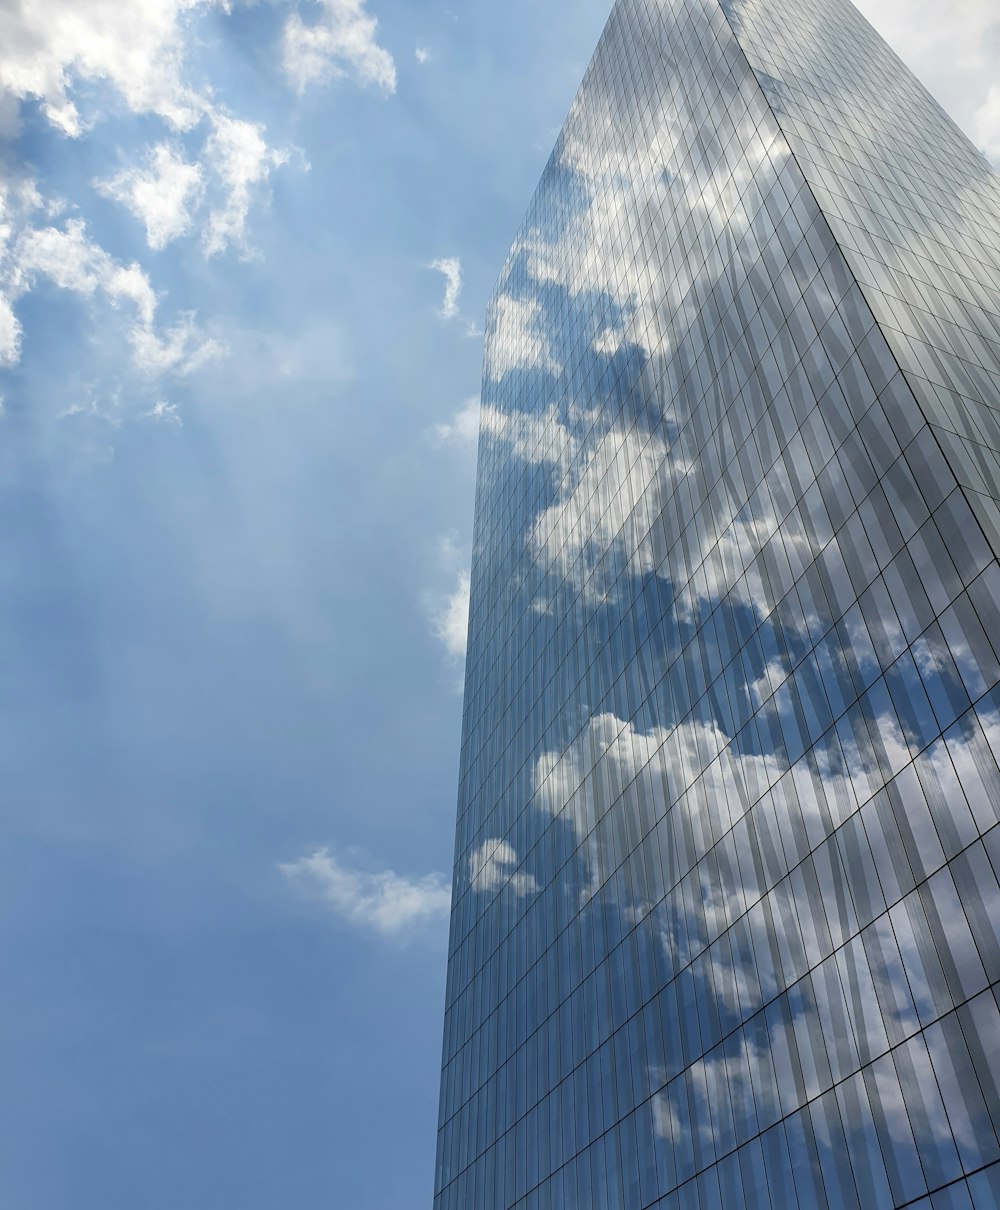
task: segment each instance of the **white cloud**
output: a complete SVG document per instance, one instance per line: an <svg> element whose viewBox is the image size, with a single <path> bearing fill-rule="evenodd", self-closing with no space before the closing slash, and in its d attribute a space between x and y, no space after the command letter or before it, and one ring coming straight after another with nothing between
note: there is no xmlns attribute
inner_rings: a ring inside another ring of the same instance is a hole
<svg viewBox="0 0 1000 1210"><path fill-rule="evenodd" d="M426 64L430 59L432 57L429 49L423 46L418 46L415 50L415 59L420 64Z"/></svg>
<svg viewBox="0 0 1000 1210"><path fill-rule="evenodd" d="M228 8L228 0L146 0L141 4L121 3L117 0L35 0L30 4L0 7L0 96L14 101L37 97L50 121L67 135L79 137L87 127L71 95L77 83L103 82L116 92L134 114L154 114L175 131L189 131L200 125L207 134L193 163L174 142L161 140L148 149L143 163L126 166L115 177L94 183L101 193L127 208L145 225L149 247L158 250L195 227L201 205L205 201L202 237L207 256L234 246L243 249L250 205L259 198L273 168L288 162L289 153L266 145L263 126L234 117L214 101L210 87L195 88L185 80L185 64L195 16L214 7Z"/></svg>
<svg viewBox="0 0 1000 1210"><path fill-rule="evenodd" d="M458 299L461 291L462 281L462 273L461 262L458 256L434 259L427 267L442 274L445 280L445 293L439 313L442 318L449 319L455 318L459 316Z"/></svg>
<svg viewBox="0 0 1000 1210"><path fill-rule="evenodd" d="M372 84L391 94L396 89L396 70L393 58L376 40L378 21L366 9L364 0L318 0L311 8L318 11L314 22L307 24L296 10L287 18L282 35L282 56L284 69L300 93L311 84L325 83L352 73L362 84Z"/></svg>
<svg viewBox="0 0 1000 1210"><path fill-rule="evenodd" d="M226 357L228 348L216 339L204 336L198 327L193 313L183 313L176 323L159 334L152 325L134 327L130 335L136 367L152 376L168 372L184 376L193 373L208 363Z"/></svg>
<svg viewBox="0 0 1000 1210"><path fill-rule="evenodd" d="M18 234L25 223L42 203L33 182L4 181L0 178L0 366L16 364L20 359L22 330L13 308L14 299L23 288L22 274L18 268L14 248Z"/></svg>
<svg viewBox="0 0 1000 1210"><path fill-rule="evenodd" d="M188 24L193 10L225 5L225 0L144 0L140 5L113 0L34 0L0 6L0 78L6 91L18 97L36 97L50 122L69 136L79 136L86 125L71 95L75 81L104 82L114 89L133 113L154 113L177 130L190 129L205 110L205 100L183 80L183 66Z"/></svg>
<svg viewBox="0 0 1000 1210"><path fill-rule="evenodd" d="M211 211L204 233L204 246L207 255L212 256L222 252L231 245L244 247L249 210L256 194L268 179L272 170L288 161L289 153L268 146L263 137L263 126L217 113L212 118L213 129L205 144L204 153L206 161L222 186L224 197L222 204Z"/></svg>
<svg viewBox="0 0 1000 1210"><path fill-rule="evenodd" d="M291 881L313 896L328 904L339 917L353 924L371 929L385 936L395 936L420 923L446 918L450 909L451 891L446 879L439 873L413 878L400 875L391 870L373 873L346 866L327 848L322 848L293 862L280 864L279 869Z"/></svg>
<svg viewBox="0 0 1000 1210"><path fill-rule="evenodd" d="M441 307L438 312L441 318L447 320L458 320L464 328L466 336L471 337L482 336L482 331L474 321L462 317L458 304L462 286L462 269L460 257L446 257L433 260L426 267L442 274L445 280L445 292Z"/></svg>
<svg viewBox="0 0 1000 1210"><path fill-rule="evenodd" d="M205 255L218 255L232 246L247 252L247 228L251 206L262 198L272 170L289 162L290 152L269 146L264 137L265 127L216 110L206 118L208 132L196 162L188 162L178 146L162 141L147 152L145 167L127 167L112 178L95 182L96 189L108 198L124 206L145 225L148 245L156 251L200 225Z"/></svg>
<svg viewBox="0 0 1000 1210"><path fill-rule="evenodd" d="M156 306L156 298L148 279L137 263L123 265L115 260L102 248L87 238L84 221L71 218L62 229L53 226L28 229L20 238L18 250L18 266L29 279L36 274L43 275L59 287L87 297L93 296L99 289L116 305L125 300L134 305L140 324L147 326L152 324Z"/></svg>
<svg viewBox="0 0 1000 1210"><path fill-rule="evenodd" d="M482 892L496 891L508 887L513 894L519 897L538 892L537 881L532 874L517 870L518 858L516 851L510 843L500 838L488 838L469 854L467 862L468 875L472 889Z"/></svg>
<svg viewBox="0 0 1000 1210"><path fill-rule="evenodd" d="M24 229L15 246L15 266L12 278L14 295L27 292L38 277L44 277L58 287L87 298L100 294L116 309L124 303L133 313L126 329L137 368L149 374L168 372L187 374L226 352L217 341L205 337L196 326L193 315L185 314L170 328L160 333L155 326L157 298L146 274L136 262L124 265L88 238L83 220L70 218L62 228L52 226Z"/></svg>
<svg viewBox="0 0 1000 1210"><path fill-rule="evenodd" d="M470 577L467 571L458 572L454 590L438 600L432 610L432 626L434 635L442 642L449 655L457 660L464 659L466 650L470 595Z"/></svg>
<svg viewBox="0 0 1000 1210"><path fill-rule="evenodd" d="M146 167L128 167L108 180L95 182L98 191L130 210L145 225L148 245L156 251L189 231L193 222L193 212L205 191L204 175L201 165L187 162L178 148L171 143L163 142L151 148L146 157Z"/></svg>
<svg viewBox="0 0 1000 1210"><path fill-rule="evenodd" d="M21 326L13 310L10 300L0 294L0 365L15 365L19 359L20 353Z"/></svg>
<svg viewBox="0 0 1000 1210"><path fill-rule="evenodd" d="M150 409L142 414L142 418L147 418L178 429L184 425L176 404L160 400Z"/></svg>
<svg viewBox="0 0 1000 1210"><path fill-rule="evenodd" d="M478 439L480 424L480 401L477 396L468 400L455 412L450 421L434 425L431 431L435 443L439 445L450 444L475 449Z"/></svg>

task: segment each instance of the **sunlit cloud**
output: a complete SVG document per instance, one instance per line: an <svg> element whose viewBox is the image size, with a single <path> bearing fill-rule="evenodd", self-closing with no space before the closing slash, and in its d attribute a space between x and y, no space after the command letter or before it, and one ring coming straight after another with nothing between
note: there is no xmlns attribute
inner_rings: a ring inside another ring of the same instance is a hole
<svg viewBox="0 0 1000 1210"><path fill-rule="evenodd" d="M282 38L282 58L285 71L300 93L310 85L323 84L352 74L360 83L374 85L389 94L395 91L397 79L393 56L377 42L378 21L366 8L364 0L318 0L307 8L314 20L304 21L299 11L293 11L285 23Z"/></svg>
<svg viewBox="0 0 1000 1210"><path fill-rule="evenodd" d="M209 102L185 79L185 60L191 12L225 7L224 0L147 0L141 5L109 4L102 0L75 0L71 5L59 0L37 0L30 4L4 5L0 10L0 80L5 91L19 98L37 98L47 119L65 135L79 137L93 118L80 112L72 95L78 81L110 85L134 114L154 114L176 130L189 130L201 117Z"/></svg>
<svg viewBox="0 0 1000 1210"><path fill-rule="evenodd" d="M25 229L16 245L15 294L27 292L38 278L45 278L57 287L87 299L102 296L115 310L123 306L132 314L126 321L127 336L132 348L135 367L148 374L168 372L183 374L191 373L209 361L224 355L225 349L219 342L201 333L192 314L185 314L172 326L161 330L156 324L157 298L147 275L137 263L123 264L90 239L82 219L70 219L61 227L51 226Z"/></svg>
<svg viewBox="0 0 1000 1210"><path fill-rule="evenodd" d="M194 221L194 212L204 191L204 173L200 164L188 162L176 146L163 141L150 149L146 156L146 165L128 167L109 179L95 183L98 192L122 205L144 224L150 249L158 250L190 230Z"/></svg>
<svg viewBox="0 0 1000 1210"><path fill-rule="evenodd" d="M274 169L288 162L290 152L269 147L263 137L263 127L258 124L233 118L223 114L215 114L212 121L212 132L206 142L204 152L206 161L222 186L222 202L211 210L204 232L204 246L207 256L217 255L231 246L245 248L248 216L252 204Z"/></svg>
<svg viewBox="0 0 1000 1210"><path fill-rule="evenodd" d="M343 863L330 849L323 847L292 862L278 864L282 874L305 893L329 907L335 915L351 924L374 931L384 936L399 936L418 925L447 918L452 890L443 875L436 873L415 877L400 875L390 869L372 873Z"/></svg>
<svg viewBox="0 0 1000 1210"><path fill-rule="evenodd" d="M435 636L443 645L449 656L456 660L464 659L466 651L470 595L470 574L466 571L460 571L457 575L453 589L435 602L431 612L432 629Z"/></svg>
<svg viewBox="0 0 1000 1210"><path fill-rule="evenodd" d="M137 7L87 0L71 5L43 1L0 11L0 94L3 131L14 132L21 106L36 101L51 125L63 136L82 140L94 125L124 109L148 125L162 123L167 132L136 149L118 171L91 182L95 190L132 214L143 227L149 248L157 252L185 236L198 236L207 257L232 249L249 255L248 229L252 207L267 201L269 174L288 161L291 153L268 146L263 125L243 120L224 109L208 82L192 80L189 65L198 19L229 6L220 0L155 0ZM96 241L79 213L79 198L43 197L32 182L16 179L8 169L0 185L0 365L14 365L20 360L23 335L16 302L45 280L86 302L94 327L103 334L122 327L132 351L132 367L147 377L192 373L226 353L224 341L206 335L190 309L165 320L148 269L136 260L124 262ZM111 396L120 386L111 381L101 392Z"/></svg>

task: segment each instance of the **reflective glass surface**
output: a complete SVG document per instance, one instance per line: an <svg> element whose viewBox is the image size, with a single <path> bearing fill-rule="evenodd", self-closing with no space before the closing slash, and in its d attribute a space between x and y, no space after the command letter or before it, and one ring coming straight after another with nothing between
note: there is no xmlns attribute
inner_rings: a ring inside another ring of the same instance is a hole
<svg viewBox="0 0 1000 1210"><path fill-rule="evenodd" d="M505 266L488 312L435 1198L435 1210L566 1210L1000 1207L1000 566L1000 181L848 3L819 0L618 0Z"/></svg>

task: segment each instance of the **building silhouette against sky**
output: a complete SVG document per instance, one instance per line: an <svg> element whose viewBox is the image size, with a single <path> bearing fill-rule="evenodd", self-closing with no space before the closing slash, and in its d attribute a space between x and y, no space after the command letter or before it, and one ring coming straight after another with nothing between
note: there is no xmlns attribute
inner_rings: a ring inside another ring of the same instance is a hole
<svg viewBox="0 0 1000 1210"><path fill-rule="evenodd" d="M435 1210L687 1210L777 1208L960 1210L1000 1207L1000 767L1000 178L846 0L618 0L500 277L487 325Z"/></svg>

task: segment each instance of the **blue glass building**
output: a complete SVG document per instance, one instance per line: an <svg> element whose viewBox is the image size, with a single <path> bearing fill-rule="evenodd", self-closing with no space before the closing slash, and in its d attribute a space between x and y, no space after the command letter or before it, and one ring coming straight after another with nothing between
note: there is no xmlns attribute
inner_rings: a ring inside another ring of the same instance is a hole
<svg viewBox="0 0 1000 1210"><path fill-rule="evenodd" d="M846 0L618 0L496 287L488 315L435 1200L436 1210L754 1210L758 1207L944 1210L1000 1207L1000 415L1000 178Z"/></svg>

